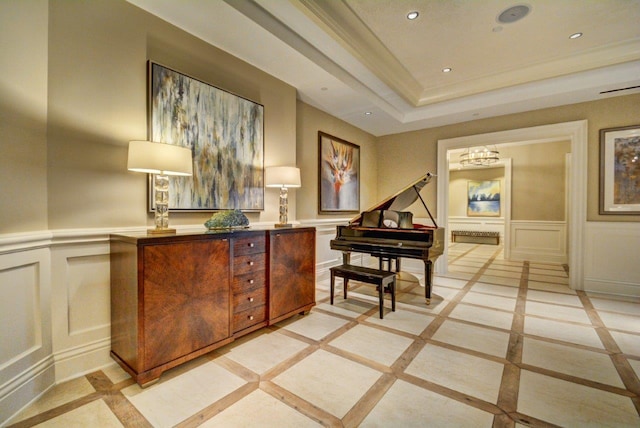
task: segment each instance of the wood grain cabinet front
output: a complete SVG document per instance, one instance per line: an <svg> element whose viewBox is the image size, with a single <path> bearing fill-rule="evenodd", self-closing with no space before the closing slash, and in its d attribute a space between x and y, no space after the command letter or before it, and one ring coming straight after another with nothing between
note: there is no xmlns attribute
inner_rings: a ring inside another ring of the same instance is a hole
<svg viewBox="0 0 640 428"><path fill-rule="evenodd" d="M163 371L210 351L231 341L229 315L231 306L230 289L230 242L229 238L187 240L179 238L167 238L127 239L111 236L111 267L112 355L142 386L155 381Z"/></svg>
<svg viewBox="0 0 640 428"><path fill-rule="evenodd" d="M238 337L301 312L307 312L315 303L315 228L293 228L285 231L255 230L151 236L140 234L111 234L111 355L142 387L153 383L165 371L231 342Z"/></svg>
<svg viewBox="0 0 640 428"><path fill-rule="evenodd" d="M269 279L269 323L272 324L299 313L308 312L315 304L315 247L316 237L314 228L293 228L269 231L269 264L270 268Z"/></svg>

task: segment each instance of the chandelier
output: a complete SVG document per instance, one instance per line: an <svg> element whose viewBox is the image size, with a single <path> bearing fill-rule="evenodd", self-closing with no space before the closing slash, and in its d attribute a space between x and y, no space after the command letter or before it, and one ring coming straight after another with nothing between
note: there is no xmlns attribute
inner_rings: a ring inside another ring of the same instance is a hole
<svg viewBox="0 0 640 428"><path fill-rule="evenodd" d="M464 152L460 154L459 162L463 167L470 166L486 166L495 163L499 161L499 153L494 146L483 146L479 147L466 148Z"/></svg>

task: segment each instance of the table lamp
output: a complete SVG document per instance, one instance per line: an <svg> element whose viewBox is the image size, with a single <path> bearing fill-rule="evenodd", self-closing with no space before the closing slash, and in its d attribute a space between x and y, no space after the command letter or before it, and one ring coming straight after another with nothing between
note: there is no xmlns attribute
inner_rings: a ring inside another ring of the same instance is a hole
<svg viewBox="0 0 640 428"><path fill-rule="evenodd" d="M149 229L147 234L167 234L176 233L175 229L169 228L169 176L191 176L193 168L191 149L175 145L148 141L130 141L128 152L128 170L142 173L154 174L155 227L155 229Z"/></svg>
<svg viewBox="0 0 640 428"><path fill-rule="evenodd" d="M279 166L275 167L270 167L266 168L265 177L265 187L280 187L279 208L279 223L275 224L275 227L293 227L288 222L288 188L292 188L301 187L300 171L297 167Z"/></svg>

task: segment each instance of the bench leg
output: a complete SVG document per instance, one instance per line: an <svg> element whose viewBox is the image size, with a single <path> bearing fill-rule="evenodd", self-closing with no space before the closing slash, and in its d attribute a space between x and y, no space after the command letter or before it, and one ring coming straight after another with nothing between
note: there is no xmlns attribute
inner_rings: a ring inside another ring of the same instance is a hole
<svg viewBox="0 0 640 428"><path fill-rule="evenodd" d="M380 319L383 319L384 305L384 286L382 282L382 281L378 284L379 296L379 311Z"/></svg>
<svg viewBox="0 0 640 428"><path fill-rule="evenodd" d="M396 279L394 278L390 285L391 292L392 306L392 311L394 311L395 313L396 300L395 296L396 292Z"/></svg>
<svg viewBox="0 0 640 428"><path fill-rule="evenodd" d="M333 305L334 301L334 289L335 275L333 271L331 271L330 286L330 304Z"/></svg>

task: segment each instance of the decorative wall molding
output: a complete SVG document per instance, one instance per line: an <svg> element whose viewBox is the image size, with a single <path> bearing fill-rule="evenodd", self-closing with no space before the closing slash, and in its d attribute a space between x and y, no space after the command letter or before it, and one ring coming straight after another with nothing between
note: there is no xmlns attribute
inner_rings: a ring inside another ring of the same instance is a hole
<svg viewBox="0 0 640 428"><path fill-rule="evenodd" d="M510 228L511 238L510 242L511 260L554 263L567 264L567 235L565 222L533 221L513 221L512 219Z"/></svg>
<svg viewBox="0 0 640 428"><path fill-rule="evenodd" d="M30 403L34 401L43 394L55 384L55 368L52 354L30 366L25 370L18 374L8 381L0 385L0 415L4 419L0 419L0 426L4 426L5 418L13 416Z"/></svg>
<svg viewBox="0 0 640 428"><path fill-rule="evenodd" d="M585 265L584 290L601 293L640 297L640 253L637 246L640 241L640 223L600 222L588 222L585 232Z"/></svg>
<svg viewBox="0 0 640 428"><path fill-rule="evenodd" d="M43 248L45 234L28 233L22 243L15 235L1 241L5 244L0 249L0 323L4 330L0 352L0 415L11 415L28 403L41 393L53 385L55 372L52 359L51 286L50 252L48 248Z"/></svg>
<svg viewBox="0 0 640 428"><path fill-rule="evenodd" d="M55 379L56 383L60 383L111 365L115 364L114 360L110 357L111 342L110 335L106 337L96 341L65 349L62 351L54 353L53 357L55 366Z"/></svg>

